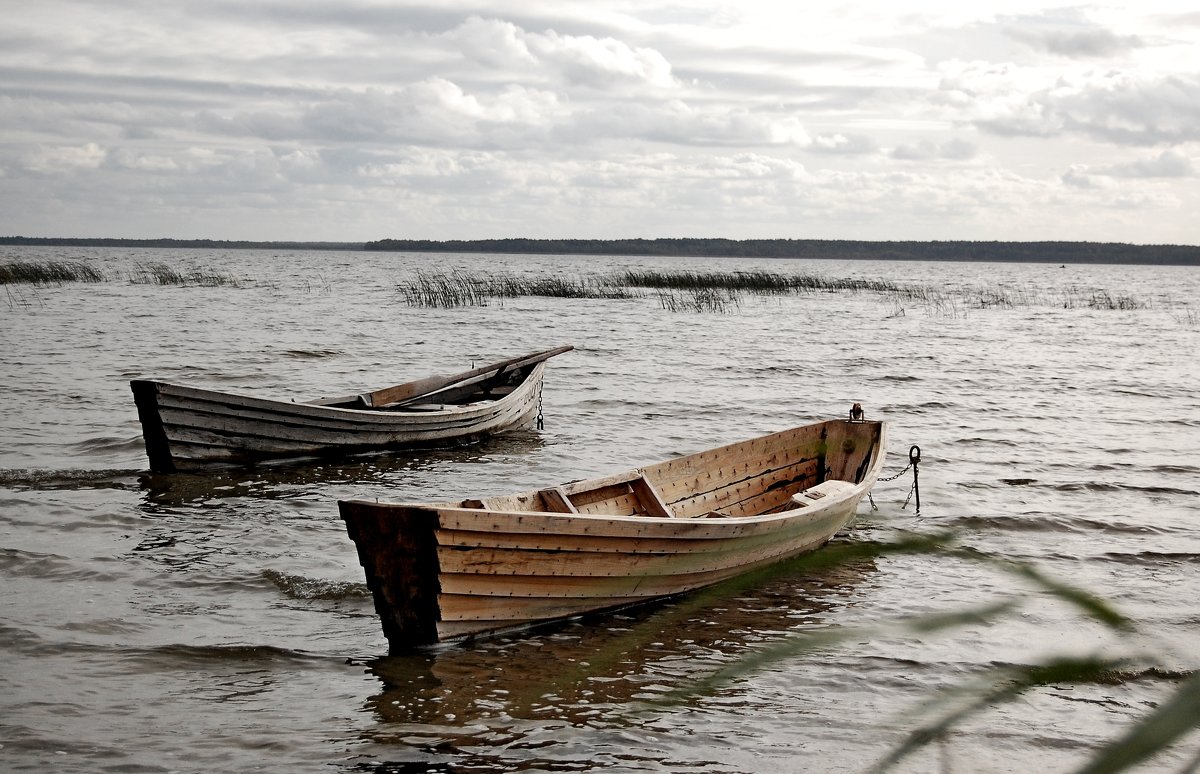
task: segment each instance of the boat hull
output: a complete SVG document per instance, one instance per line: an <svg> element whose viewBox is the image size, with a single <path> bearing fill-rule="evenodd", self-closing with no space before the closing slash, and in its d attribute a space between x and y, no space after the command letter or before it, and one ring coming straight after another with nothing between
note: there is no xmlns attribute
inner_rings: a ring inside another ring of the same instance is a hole
<svg viewBox="0 0 1200 774"><path fill-rule="evenodd" d="M837 422L799 428L600 479L498 498L449 504L400 504L358 501L340 502L341 514L356 545L392 652L469 638L585 614L630 606L691 591L820 547L852 520L875 480L883 460L884 429L882 423L859 423L867 432L842 432L854 423ZM556 507L574 512L556 514L545 509Z"/></svg>
<svg viewBox="0 0 1200 774"><path fill-rule="evenodd" d="M343 455L375 450L425 448L460 444L532 423L538 413L545 362L538 362L511 392L495 399L433 409L395 411L320 405L235 395L153 381L133 380L132 384L152 472L198 471L219 464L244 464L289 457Z"/></svg>

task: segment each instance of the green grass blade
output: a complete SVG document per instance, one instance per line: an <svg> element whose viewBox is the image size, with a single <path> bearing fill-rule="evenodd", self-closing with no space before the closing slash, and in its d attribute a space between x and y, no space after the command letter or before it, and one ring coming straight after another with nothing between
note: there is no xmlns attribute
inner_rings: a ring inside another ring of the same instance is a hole
<svg viewBox="0 0 1200 774"><path fill-rule="evenodd" d="M1084 768L1080 769L1079 774L1110 774L1123 771L1148 759L1173 744L1185 735L1200 727L1200 673L1196 673L1180 685L1171 697L1138 723L1124 736L1099 752ZM1194 770L1198 756L1189 768Z"/></svg>
<svg viewBox="0 0 1200 774"><path fill-rule="evenodd" d="M1099 597L1086 591L1049 577L1027 564L1002 561L997 565L1032 582L1062 599L1076 606L1086 615L1113 629L1124 632L1131 632L1135 630L1133 622Z"/></svg>
<svg viewBox="0 0 1200 774"><path fill-rule="evenodd" d="M1006 677L992 682L979 691L969 704L944 713L936 722L919 727L910 733L903 743L873 767L872 771L881 772L886 771L913 753L945 736L951 729L974 715L1003 703L1013 700L1032 688L1048 685L1075 684L1102 682L1111 673L1125 665L1123 661L1089 658L1062 658L1035 665L1005 670ZM944 706L954 697L948 695L931 701L931 706Z"/></svg>

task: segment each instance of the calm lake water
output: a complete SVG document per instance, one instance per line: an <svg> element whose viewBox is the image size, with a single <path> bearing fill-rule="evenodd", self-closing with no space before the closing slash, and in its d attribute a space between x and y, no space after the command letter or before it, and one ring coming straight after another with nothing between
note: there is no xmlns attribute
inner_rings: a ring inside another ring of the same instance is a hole
<svg viewBox="0 0 1200 774"><path fill-rule="evenodd" d="M1198 268L429 255L310 252L0 248L0 261L77 260L101 269L107 281L44 287L6 285L0 306L0 771L691 772L865 771L948 707L927 702L1007 667L1059 656L1126 655L1134 660L1120 678L1102 685L1050 685L976 714L896 767L903 772L1070 772L1178 688L1178 676L1200 668L1200 383L1193 366L1200 344ZM937 554L895 555L818 570L795 565L747 589L735 586L635 611L436 652L390 657L354 552L336 512L338 498L428 499L497 494L601 474L844 413L854 401L891 423L888 475L902 471L912 444L921 446L921 514L908 503L911 475L880 483L841 542L875 543L949 529L978 554L1030 563L1045 575L1101 595L1137 623L1135 633L1117 634L1040 588L987 564ZM297 400L376 387L564 343L578 348L549 363L544 426L466 448L199 475L150 476L128 380L143 377ZM832 292L741 298L719 311L673 311L652 292L635 299L516 298L478 308L412 308L396 287L422 268L578 278L631 268L774 272L893 281L914 293ZM856 626L850 637L700 689L684 702L656 702L767 645ZM891 625L902 619L976 609L1010 599L1020 606L992 618L923 634ZM129 280L153 263L237 279L215 287L139 284ZM1196 734L1143 770L1178 770L1198 754Z"/></svg>

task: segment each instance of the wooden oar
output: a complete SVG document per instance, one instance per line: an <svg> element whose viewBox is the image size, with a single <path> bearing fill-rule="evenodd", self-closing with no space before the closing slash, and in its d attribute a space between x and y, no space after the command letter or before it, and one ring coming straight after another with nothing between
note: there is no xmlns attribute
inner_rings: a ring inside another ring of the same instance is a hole
<svg viewBox="0 0 1200 774"><path fill-rule="evenodd" d="M325 405L354 401L361 407L370 408L406 402L471 380L480 381L494 374L497 376L507 370L518 368L540 362L573 349L572 345L568 345L552 349L504 360L457 374L440 376L432 376L347 398L313 401Z"/></svg>

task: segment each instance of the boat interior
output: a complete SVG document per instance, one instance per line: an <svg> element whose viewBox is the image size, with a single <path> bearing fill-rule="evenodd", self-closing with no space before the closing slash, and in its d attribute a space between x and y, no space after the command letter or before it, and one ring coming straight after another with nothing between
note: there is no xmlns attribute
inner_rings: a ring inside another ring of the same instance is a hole
<svg viewBox="0 0 1200 774"><path fill-rule="evenodd" d="M614 475L521 493L482 499L468 499L454 504L459 507L502 511L682 518L727 518L770 514L818 505L826 498L846 494L865 476L880 447L882 423L833 421L814 427L801 428L684 457Z"/></svg>
<svg viewBox="0 0 1200 774"><path fill-rule="evenodd" d="M498 372L456 383L441 389L382 405L373 405L361 395L342 398L337 401L323 404L335 408L365 409L377 411L418 413L443 410L448 407L498 400L516 391L538 364L503 370Z"/></svg>

